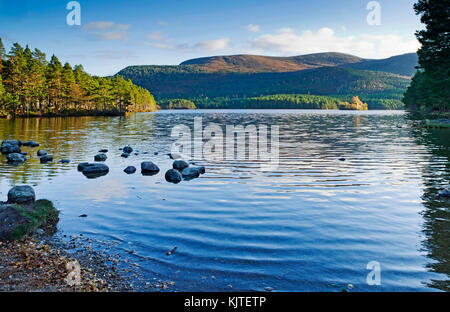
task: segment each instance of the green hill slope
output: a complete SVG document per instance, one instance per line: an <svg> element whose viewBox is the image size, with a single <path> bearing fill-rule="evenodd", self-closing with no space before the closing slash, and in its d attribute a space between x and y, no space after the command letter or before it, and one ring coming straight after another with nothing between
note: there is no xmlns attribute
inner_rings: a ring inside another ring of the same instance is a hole
<svg viewBox="0 0 450 312"><path fill-rule="evenodd" d="M379 99L398 100L405 91L410 81L409 77L412 72L417 61L415 54L403 55L381 60L369 60L350 55L339 53L320 53L307 55L290 57L272 57L252 55L217 56L189 60L175 66L130 66L122 70L118 74L149 90L159 99L176 98L192 99L197 98L235 98L258 97L267 95L282 94L348 95L359 95L378 99L376 103L381 103ZM396 106L389 103L389 107Z"/></svg>
<svg viewBox="0 0 450 312"><path fill-rule="evenodd" d="M408 85L409 78L384 72L366 71L336 67L323 67L314 69L291 72L259 73L211 73L199 71L191 65L183 65L175 67L147 66L134 66L128 67L118 73L127 79L131 79L134 83L149 90L159 98L187 98L203 96L213 97L220 96L236 97L265 95L283 93L308 93L321 95L332 94L370 94L384 92L394 92L402 93Z"/></svg>
<svg viewBox="0 0 450 312"><path fill-rule="evenodd" d="M367 60L362 62L351 64L346 64L342 66L355 69L368 70L379 71L393 73L406 76L413 76L416 71L415 67L418 65L418 58L416 53L411 53L380 60Z"/></svg>

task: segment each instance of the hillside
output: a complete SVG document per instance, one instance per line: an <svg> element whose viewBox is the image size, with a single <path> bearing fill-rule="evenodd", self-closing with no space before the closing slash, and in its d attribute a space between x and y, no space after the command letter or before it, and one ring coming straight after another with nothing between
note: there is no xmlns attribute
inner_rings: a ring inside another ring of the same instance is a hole
<svg viewBox="0 0 450 312"><path fill-rule="evenodd" d="M320 53L300 56L286 57L276 57L252 55L242 55L220 56L207 57L188 60L181 63L180 65L195 65L204 72L238 72L242 73L279 72L297 71L327 66L337 66L345 64L351 64L365 61L355 56L339 53Z"/></svg>
<svg viewBox="0 0 450 312"><path fill-rule="evenodd" d="M387 72L393 73L405 76L413 76L416 71L415 67L418 65L418 58L416 53L410 53L379 60L366 60L358 63L350 64L346 64L342 66L349 68L364 70L369 70Z"/></svg>
<svg viewBox="0 0 450 312"><path fill-rule="evenodd" d="M241 73L211 73L199 71L191 65L184 65L180 67L128 67L118 73L127 79L131 79L136 84L149 90L159 98L187 98L203 96L213 97L222 96L234 97L255 96L284 93L309 93L318 95L355 93L360 94L369 94L383 92L403 92L409 84L409 78L384 72L366 71L336 67L324 67L306 70L289 72Z"/></svg>
<svg viewBox="0 0 450 312"><path fill-rule="evenodd" d="M255 97L278 94L351 95L370 96L379 99L400 99L410 81L409 77L415 70L417 59L416 54L409 54L397 56L381 60L369 60L350 55L339 53L321 53L289 57L274 57L251 55L214 56L188 60L179 65L171 66L130 66L122 70L118 74L138 85L149 90L159 99L168 98L183 98L187 99L220 97L235 98Z"/></svg>

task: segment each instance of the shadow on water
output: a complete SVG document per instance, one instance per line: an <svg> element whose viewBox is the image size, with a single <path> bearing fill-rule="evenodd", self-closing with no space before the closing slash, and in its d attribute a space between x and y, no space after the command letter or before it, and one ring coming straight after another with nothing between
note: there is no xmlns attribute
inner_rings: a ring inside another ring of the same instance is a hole
<svg viewBox="0 0 450 312"><path fill-rule="evenodd" d="M426 146L431 155L427 166L423 166L422 177L424 185L423 204L425 208L422 214L424 219L423 232L426 238L423 243L423 247L426 252L428 257L433 261L426 266L430 271L447 275L446 280L431 280L426 286L450 292L450 200L439 196L438 193L441 189L449 185L450 177L450 129L429 129L418 127L413 130L413 134L416 139L417 143Z"/></svg>

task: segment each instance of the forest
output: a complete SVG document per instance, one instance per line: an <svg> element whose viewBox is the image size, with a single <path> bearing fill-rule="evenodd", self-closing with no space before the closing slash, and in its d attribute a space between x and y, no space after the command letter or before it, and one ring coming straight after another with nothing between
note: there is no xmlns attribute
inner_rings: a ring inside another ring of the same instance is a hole
<svg viewBox="0 0 450 312"><path fill-rule="evenodd" d="M257 97L241 98L230 98L226 97L208 98L196 98L189 100L194 104L196 108L205 109L290 109L329 109L352 110L367 110L369 105L360 100L358 96L337 98L339 97L322 96L303 94L277 94L275 95L270 95ZM164 100L165 103L173 100Z"/></svg>
<svg viewBox="0 0 450 312"><path fill-rule="evenodd" d="M450 112L450 10L449 1L419 0L414 6L415 13L421 16L421 22L426 25L426 29L416 32L416 37L422 45L418 52L418 70L404 96L403 100L406 106L409 110L427 113L439 113Z"/></svg>
<svg viewBox="0 0 450 312"><path fill-rule="evenodd" d="M234 103L242 99L281 94L311 94L343 98L348 98L354 95L359 95L368 104L370 109L400 109L404 107L401 100L404 93L411 80L407 77L384 72L351 69L336 67L325 67L309 70L290 72L248 73L214 73L201 72L199 68L194 65L182 65L178 66L130 66L118 73L124 77L130 79L136 84L150 90L158 100L183 98L193 100L197 107L197 102L206 99L217 99L219 103L225 98L233 99ZM285 104L281 103L280 109ZM247 108L243 106L239 108Z"/></svg>
<svg viewBox="0 0 450 312"><path fill-rule="evenodd" d="M31 50L27 45L24 49L19 43L14 43L9 53L6 52L0 37L0 117L60 116L97 115L120 115L127 112L148 111L155 111L157 107L154 97L149 91L133 84L130 80L125 80L122 76L108 77L102 77L92 76L85 72L82 65L77 65L73 67L68 63L62 64L54 54L47 62L46 54L37 49Z"/></svg>

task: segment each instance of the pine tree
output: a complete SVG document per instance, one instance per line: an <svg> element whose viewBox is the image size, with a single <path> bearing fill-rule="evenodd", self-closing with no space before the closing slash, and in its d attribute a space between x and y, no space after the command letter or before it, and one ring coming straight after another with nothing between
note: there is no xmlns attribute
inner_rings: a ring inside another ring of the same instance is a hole
<svg viewBox="0 0 450 312"><path fill-rule="evenodd" d="M447 111L450 109L450 4L450 0L419 0L414 6L415 13L421 16L421 21L426 25L426 29L416 32L416 36L422 45L418 52L419 61L418 72L414 77L403 99L408 108L415 109Z"/></svg>
<svg viewBox="0 0 450 312"><path fill-rule="evenodd" d="M55 114L59 109L60 102L61 96L61 79L62 67L61 63L57 57L53 55L47 67L46 72L47 87L48 99L48 105L47 110L51 110L52 113L54 109Z"/></svg>
<svg viewBox="0 0 450 312"><path fill-rule="evenodd" d="M3 60L4 60L6 56L6 52L4 46L2 42L2 40L0 37L0 75L2 71L2 66Z"/></svg>

